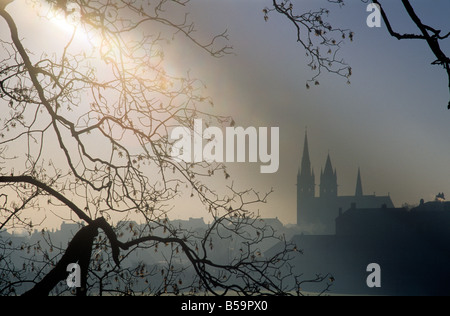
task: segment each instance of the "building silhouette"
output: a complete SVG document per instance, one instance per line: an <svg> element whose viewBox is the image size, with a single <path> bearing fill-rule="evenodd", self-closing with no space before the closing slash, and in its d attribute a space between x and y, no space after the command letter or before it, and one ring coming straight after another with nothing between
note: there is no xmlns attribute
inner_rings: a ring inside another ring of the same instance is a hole
<svg viewBox="0 0 450 316"><path fill-rule="evenodd" d="M338 183L337 170L333 168L331 158L329 153L326 160L325 167L320 174L319 195L316 197L316 178L310 159L308 137L307 131L305 135L303 154L300 169L297 176L297 224L303 228L308 227L308 233L334 234L335 230L335 220L343 210L346 210L355 205L359 208L379 208L382 206L389 208L393 208L394 206L390 196L364 195L361 175L361 171L358 170L355 193L353 196L339 196L338 191Z"/></svg>
<svg viewBox="0 0 450 316"><path fill-rule="evenodd" d="M425 202L421 200L420 205L411 209L382 207L374 208L358 208L354 205L340 214L336 220L336 235L308 235L300 234L293 237L291 241L302 252L297 255L292 263L294 274L301 274L306 279L313 279L316 274L324 275L329 274L334 280L330 293L369 295L410 295L414 296L423 295L450 296L450 221L450 203L445 200L444 195L441 193L436 196L436 201ZM370 288L366 282L370 272L366 269L372 262L381 266L381 288ZM317 292L323 290L324 284L312 284L303 285L304 291ZM264 254L268 257L275 254L282 244L278 244Z"/></svg>

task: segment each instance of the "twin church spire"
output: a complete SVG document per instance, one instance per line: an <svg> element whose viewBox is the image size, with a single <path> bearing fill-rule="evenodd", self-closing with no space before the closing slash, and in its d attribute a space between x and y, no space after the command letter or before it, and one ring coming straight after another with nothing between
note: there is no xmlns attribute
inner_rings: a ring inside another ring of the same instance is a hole
<svg viewBox="0 0 450 316"><path fill-rule="evenodd" d="M315 188L316 188L314 171L311 165L309 150L308 136L306 131L305 136L303 154L301 164L301 168L298 173L297 180L299 199L310 199L315 197ZM320 178L320 197L329 198L338 197L337 171L333 168L330 155L328 154L324 170L321 171ZM356 190L354 195L358 197L363 196L362 182L360 168L358 172Z"/></svg>

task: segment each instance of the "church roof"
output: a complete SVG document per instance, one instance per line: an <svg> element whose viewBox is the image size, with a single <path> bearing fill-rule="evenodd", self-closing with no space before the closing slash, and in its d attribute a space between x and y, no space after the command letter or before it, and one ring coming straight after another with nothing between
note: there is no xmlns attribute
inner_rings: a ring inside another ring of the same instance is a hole
<svg viewBox="0 0 450 316"><path fill-rule="evenodd" d="M342 207L343 211L345 211L355 206L355 208L362 209L366 209L381 208L384 206L389 209L394 208L394 205L390 196L361 195L363 196L341 196L337 197L337 203L341 209Z"/></svg>

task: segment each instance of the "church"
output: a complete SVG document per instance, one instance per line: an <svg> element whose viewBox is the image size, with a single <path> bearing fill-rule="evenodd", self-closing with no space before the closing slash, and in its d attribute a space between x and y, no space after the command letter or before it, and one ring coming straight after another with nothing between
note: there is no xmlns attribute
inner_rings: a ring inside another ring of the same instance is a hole
<svg viewBox="0 0 450 316"><path fill-rule="evenodd" d="M333 167L329 153L325 165L325 167L320 175L320 182L318 196L316 196L316 178L311 164L309 152L308 137L307 132L305 135L303 155L300 169L297 176L297 223L305 233L329 235L335 234L335 230L336 218L344 212L353 207L367 209L384 207L389 208L394 208L393 202L389 196L364 195L360 169L358 171L355 193L355 196L338 196L338 186L337 171Z"/></svg>

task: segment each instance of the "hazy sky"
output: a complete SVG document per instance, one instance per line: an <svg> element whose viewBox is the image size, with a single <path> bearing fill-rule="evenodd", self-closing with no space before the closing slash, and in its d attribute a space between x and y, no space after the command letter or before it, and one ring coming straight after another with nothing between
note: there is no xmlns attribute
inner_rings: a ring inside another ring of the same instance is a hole
<svg viewBox="0 0 450 316"><path fill-rule="evenodd" d="M439 192L450 194L450 140L450 111L446 110L449 97L448 84L445 72L437 66L430 65L435 59L427 45L421 41L399 41L389 36L385 27L372 29L366 26L366 5L358 0L346 0L347 5L342 8L320 1L293 0L299 5L318 8L322 6L330 8L330 18L335 24L355 31L355 40L345 44L340 54L353 68L352 85L347 85L345 79L327 73L322 76L320 86L307 90L304 83L313 75L307 66L305 52L296 42L295 30L285 19L273 13L266 23L262 11L271 0L192 0L189 9L198 29L198 36L206 38L227 29L235 54L219 59L212 58L197 48L180 41L172 45L166 56L166 62L175 73L190 70L192 75L203 80L215 102L217 113L233 116L239 126L255 126L280 127L280 168L277 174L263 175L258 172L260 164L230 165L231 174L237 186L252 187L261 191L276 190L267 203L260 208L262 217L278 217L286 224L296 222L296 177L301 158L305 128L308 128L311 159L317 177L324 166L328 152L338 173L339 194L347 195L354 194L358 167L361 168L364 192L368 194L391 195L395 206L401 206L403 202L416 203L422 198L430 200ZM425 22L449 32L448 17L450 5L449 0L434 0L432 6L428 0L411 1ZM398 1L389 0L392 6L390 13L394 28L400 31L415 31L400 7L395 5ZM179 217L202 216L201 212L195 212L197 206L184 203L174 210ZM450 53L450 38L443 49ZM193 209L186 213L186 205Z"/></svg>
<svg viewBox="0 0 450 316"><path fill-rule="evenodd" d="M187 47L175 50L178 67L187 67L205 81L220 110L235 117L239 126L279 126L281 135L281 160L279 173L272 175L259 175L257 166L239 168L238 182L262 189L273 187L275 191L267 205L262 208L261 215L271 217L278 216L284 223L294 223L296 219L296 175L300 164L305 128L308 128L311 159L317 177L324 166L328 152L337 171L340 194L354 194L358 167L361 167L364 192L368 194L391 195L395 205L400 206L404 203L418 203L421 198L432 199L439 192L450 193L450 140L450 113L447 109L449 94L446 74L440 67L430 65L435 59L427 45L420 41L399 41L389 36L385 27L372 29L366 26L366 5L358 0L346 1L347 5L340 9L323 1L293 1L306 7L318 8L324 6L331 8L330 18L337 25L354 30L355 42L347 42L340 54L352 67L354 74L349 87L341 77L324 74L320 86L307 91L305 84L312 74L306 64L305 53L295 40L295 29L280 16L272 14L268 23L264 22L262 9L272 1L250 0L201 0L192 2L192 14L199 30L216 31L227 29L236 55L214 60L198 54L198 50ZM411 1L425 22L450 32L448 22L449 0L430 1ZM416 32L400 5L393 4L387 10L397 31ZM450 52L450 40L447 40L446 51Z"/></svg>

